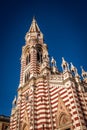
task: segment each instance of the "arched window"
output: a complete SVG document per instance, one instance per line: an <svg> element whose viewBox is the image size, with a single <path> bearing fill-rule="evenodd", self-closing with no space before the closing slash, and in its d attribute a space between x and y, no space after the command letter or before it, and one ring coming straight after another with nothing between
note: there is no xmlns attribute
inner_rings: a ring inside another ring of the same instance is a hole
<svg viewBox="0 0 87 130"><path fill-rule="evenodd" d="M26 61L26 66L28 63L28 56L27 54Z"/></svg>
<svg viewBox="0 0 87 130"><path fill-rule="evenodd" d="M29 72L25 74L25 83L29 80L30 74L30 72Z"/></svg>
<svg viewBox="0 0 87 130"><path fill-rule="evenodd" d="M40 50L38 50L37 53L37 61L40 63L42 63L42 54Z"/></svg>
<svg viewBox="0 0 87 130"><path fill-rule="evenodd" d="M38 51L37 54L37 61L40 62L40 55Z"/></svg>
<svg viewBox="0 0 87 130"><path fill-rule="evenodd" d="M26 64L27 66L30 62L30 54L28 54L26 58Z"/></svg>

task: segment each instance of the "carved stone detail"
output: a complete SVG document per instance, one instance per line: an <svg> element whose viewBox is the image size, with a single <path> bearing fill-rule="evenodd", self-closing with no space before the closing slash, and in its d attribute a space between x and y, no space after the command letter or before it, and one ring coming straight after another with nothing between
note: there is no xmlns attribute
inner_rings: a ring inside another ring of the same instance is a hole
<svg viewBox="0 0 87 130"><path fill-rule="evenodd" d="M72 124L72 122L70 114L68 109L65 105L63 101L59 95L58 102L58 107L56 115L56 126L58 130L58 128L62 128L62 126L64 130L64 126L66 129L67 127L65 126L71 126ZM63 129L61 129L61 130L62 130Z"/></svg>

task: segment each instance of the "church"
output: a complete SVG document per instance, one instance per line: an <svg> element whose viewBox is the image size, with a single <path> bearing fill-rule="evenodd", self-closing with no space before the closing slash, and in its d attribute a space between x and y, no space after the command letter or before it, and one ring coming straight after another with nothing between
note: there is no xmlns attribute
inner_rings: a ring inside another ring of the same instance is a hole
<svg viewBox="0 0 87 130"><path fill-rule="evenodd" d="M62 71L59 71L56 65L56 61L52 56L51 60L49 57L48 48L46 43L44 43L44 39L43 34L40 29L35 19L36 18L33 18L29 31L26 33L25 38L25 45L22 47L21 62L20 80L17 92L17 97L15 97L12 103L12 107L10 121L10 130L87 130L87 72L82 68L81 67L82 71L81 78L78 73L77 69L72 63L68 64L68 62L62 56L62 64L61 62Z"/></svg>

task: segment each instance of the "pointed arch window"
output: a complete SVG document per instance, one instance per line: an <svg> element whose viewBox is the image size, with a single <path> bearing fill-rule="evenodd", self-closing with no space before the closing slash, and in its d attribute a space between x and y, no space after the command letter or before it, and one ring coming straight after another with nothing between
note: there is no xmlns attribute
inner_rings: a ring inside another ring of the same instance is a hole
<svg viewBox="0 0 87 130"><path fill-rule="evenodd" d="M27 66L30 62L30 55L29 53L26 57L26 64Z"/></svg>
<svg viewBox="0 0 87 130"><path fill-rule="evenodd" d="M40 50L38 50L37 53L37 62L42 63L42 54Z"/></svg>
<svg viewBox="0 0 87 130"><path fill-rule="evenodd" d="M30 72L27 72L25 75L25 83L29 80L30 74Z"/></svg>
<svg viewBox="0 0 87 130"><path fill-rule="evenodd" d="M28 63L28 55L26 58L26 66Z"/></svg>
<svg viewBox="0 0 87 130"><path fill-rule="evenodd" d="M37 54L37 61L40 62L40 55L38 51Z"/></svg>

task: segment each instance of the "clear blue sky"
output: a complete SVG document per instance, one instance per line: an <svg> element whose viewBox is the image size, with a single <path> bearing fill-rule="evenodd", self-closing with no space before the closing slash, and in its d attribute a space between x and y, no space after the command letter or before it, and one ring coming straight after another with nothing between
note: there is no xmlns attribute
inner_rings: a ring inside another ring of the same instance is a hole
<svg viewBox="0 0 87 130"><path fill-rule="evenodd" d="M79 74L81 74L81 70L80 67L82 65L86 71L87 69L87 0L3 0L3 2L0 1L0 114L10 115L12 105L12 101L14 97L17 93L17 89L19 84L20 72L20 61L22 46L26 44L24 39L25 35L29 28L32 20L32 17L35 16L38 24L42 32L43 32L45 41L48 46L50 56L54 56L55 60L56 58L58 68L61 70L61 58L64 57L69 63L72 62L78 69Z"/></svg>

